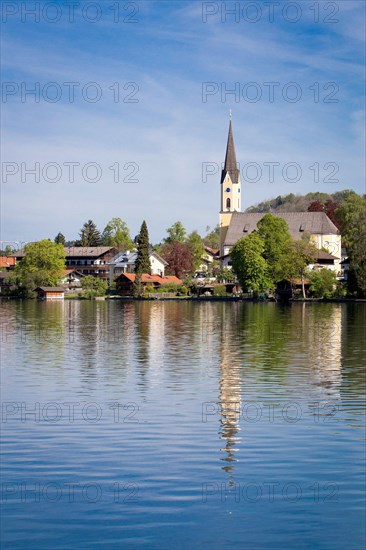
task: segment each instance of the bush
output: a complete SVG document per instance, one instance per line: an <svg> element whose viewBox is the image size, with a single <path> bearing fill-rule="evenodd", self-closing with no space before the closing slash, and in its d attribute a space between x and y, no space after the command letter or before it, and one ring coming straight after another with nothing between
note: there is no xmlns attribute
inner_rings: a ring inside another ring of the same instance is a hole
<svg viewBox="0 0 366 550"><path fill-rule="evenodd" d="M90 299L94 297L103 296L105 295L108 287L107 281L105 281L95 276L91 275L86 275L88 276L83 277L81 281L81 285L83 289L81 296Z"/></svg>
<svg viewBox="0 0 366 550"><path fill-rule="evenodd" d="M170 283L162 285L158 288L158 292L177 292L180 290L181 286L174 283Z"/></svg>
<svg viewBox="0 0 366 550"><path fill-rule="evenodd" d="M226 267L224 267L218 271L217 275L216 275L218 283L219 282L234 282L235 278L235 276L232 270Z"/></svg>
<svg viewBox="0 0 366 550"><path fill-rule="evenodd" d="M183 285L178 288L178 295L184 295L184 296L188 294L189 292L189 288L187 286Z"/></svg>
<svg viewBox="0 0 366 550"><path fill-rule="evenodd" d="M219 285L213 287L213 295L216 296L227 296L226 287L225 285Z"/></svg>
<svg viewBox="0 0 366 550"><path fill-rule="evenodd" d="M322 269L318 271L311 271L309 275L310 283L310 290L313 295L318 298L329 298L333 297L336 289L337 281L335 272L327 269Z"/></svg>

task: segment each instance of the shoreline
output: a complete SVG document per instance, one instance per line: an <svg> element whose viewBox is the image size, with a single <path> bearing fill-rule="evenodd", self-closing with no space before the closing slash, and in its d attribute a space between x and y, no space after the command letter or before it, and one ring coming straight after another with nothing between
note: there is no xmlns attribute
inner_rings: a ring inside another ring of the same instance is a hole
<svg viewBox="0 0 366 550"><path fill-rule="evenodd" d="M40 300L47 302L63 302L66 300L89 301L100 301L107 302L111 301L144 302L177 301L204 302L237 302L260 303L275 303L279 304L294 303L366 303L366 298L300 298L285 300L263 299L242 297L220 296L205 296L197 297L193 296L159 297L136 298L132 297L115 296L111 297L98 297L90 299L75 296L65 297L61 300ZM16 296L0 296L0 300L17 300L32 301L37 298L24 298Z"/></svg>

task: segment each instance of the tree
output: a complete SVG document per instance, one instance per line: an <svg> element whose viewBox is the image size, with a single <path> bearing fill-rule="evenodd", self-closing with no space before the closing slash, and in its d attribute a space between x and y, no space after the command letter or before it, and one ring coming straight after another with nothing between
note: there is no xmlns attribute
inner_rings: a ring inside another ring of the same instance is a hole
<svg viewBox="0 0 366 550"><path fill-rule="evenodd" d="M337 219L336 214L336 210L338 209L339 205L338 203L333 201L332 199L328 199L327 201L326 199L324 206L324 210L327 215L331 221L335 224L338 229L341 229L341 225L339 220Z"/></svg>
<svg viewBox="0 0 366 550"><path fill-rule="evenodd" d="M4 251L4 249L1 249L0 251L0 255L3 256L11 256L15 250L9 245L11 244L7 244Z"/></svg>
<svg viewBox="0 0 366 550"><path fill-rule="evenodd" d="M89 221L85 222L79 234L81 239L77 242L77 246L90 247L100 246L102 244L102 240L101 235L96 225L92 220L87 220Z"/></svg>
<svg viewBox="0 0 366 550"><path fill-rule="evenodd" d="M192 253L193 263L193 269L196 271L202 262L202 257L204 253L204 248L201 237L196 230L192 232L188 235L187 242L190 248Z"/></svg>
<svg viewBox="0 0 366 550"><path fill-rule="evenodd" d="M143 293L143 289L141 281L141 273L139 272L137 272L132 287L133 298L139 298L141 297Z"/></svg>
<svg viewBox="0 0 366 550"><path fill-rule="evenodd" d="M231 250L232 267L237 276L243 290L251 290L257 293L274 287L273 282L270 277L267 263L263 256L265 246L262 238L256 231L249 235L240 239Z"/></svg>
<svg viewBox="0 0 366 550"><path fill-rule="evenodd" d="M66 241L64 236L60 231L56 236L54 240L55 243L58 244L62 244L64 247L66 243Z"/></svg>
<svg viewBox="0 0 366 550"><path fill-rule="evenodd" d="M342 226L342 242L346 247L350 262L350 271L354 271L354 275L358 287L361 294L366 294L366 199L354 194L349 194L343 204L336 212L336 216ZM352 275L349 281L352 282Z"/></svg>
<svg viewBox="0 0 366 550"><path fill-rule="evenodd" d="M219 225L217 225L214 230L210 231L210 227L206 228L207 233L203 240L204 241L204 245L209 247L213 249L219 249L220 247L220 229Z"/></svg>
<svg viewBox="0 0 366 550"><path fill-rule="evenodd" d="M300 240L290 242L285 254L282 256L281 261L282 264L280 268L284 278L290 280L297 277L301 277L302 287L302 293L304 299L306 297L305 290L305 277L307 270L307 266L315 261L317 254L317 250L314 244L310 240L310 235L305 233Z"/></svg>
<svg viewBox="0 0 366 550"><path fill-rule="evenodd" d="M308 207L307 211L310 212L323 212L324 210L324 204L318 201L312 201Z"/></svg>
<svg viewBox="0 0 366 550"><path fill-rule="evenodd" d="M314 295L315 297L322 298L330 298L334 293L337 281L335 272L327 269L322 269L320 270L314 270L309 273L310 285L310 290Z"/></svg>
<svg viewBox="0 0 366 550"><path fill-rule="evenodd" d="M337 219L335 213L336 210L339 206L339 204L328 197L323 203L318 200L311 202L308 208L308 212L325 212L326 214L339 230L340 226L340 222Z"/></svg>
<svg viewBox="0 0 366 550"><path fill-rule="evenodd" d="M57 286L62 278L65 268L65 254L63 244L57 244L49 240L42 240L37 242L27 244L24 248L25 255L21 261L15 265L11 279L20 294L27 297L32 296L32 292L36 286Z"/></svg>
<svg viewBox="0 0 366 550"><path fill-rule="evenodd" d="M144 220L141 226L140 231L138 238L137 249L137 256L135 264L135 273L144 273L151 274L151 267L149 255L149 247L150 249L149 240L149 236L146 221Z"/></svg>
<svg viewBox="0 0 366 550"><path fill-rule="evenodd" d="M81 279L81 285L83 289L82 296L88 298L105 295L108 285L107 281L104 280L92 275L87 275Z"/></svg>
<svg viewBox="0 0 366 550"><path fill-rule="evenodd" d="M218 272L216 276L218 282L223 283L227 282L228 283L234 282L235 278L233 271L227 267L222 267Z"/></svg>
<svg viewBox="0 0 366 550"><path fill-rule="evenodd" d="M129 230L127 224L120 218L112 218L107 224L103 231L102 238L103 244L106 246L112 246L116 247L120 251L125 251L133 249L135 245L134 244L131 239Z"/></svg>
<svg viewBox="0 0 366 550"><path fill-rule="evenodd" d="M161 253L162 257L168 262L168 271L179 278L186 276L194 271L194 259L189 244L176 241L165 244L162 248Z"/></svg>
<svg viewBox="0 0 366 550"><path fill-rule="evenodd" d="M283 258L291 242L291 238L286 221L279 217L269 213L263 216L257 224L258 231L258 235L262 238L264 243L263 256L267 263L270 276L273 281L277 282L283 278Z"/></svg>
<svg viewBox="0 0 366 550"><path fill-rule="evenodd" d="M271 211L286 212L303 212L307 211L312 212L326 212L327 214L334 223L332 216L332 207L330 204L327 208L327 201L340 206L350 195L358 195L352 190L343 190L331 194L320 192L310 192L305 195L296 195L292 193L284 196L280 196L259 203L246 209L246 212L258 212L263 213Z"/></svg>
<svg viewBox="0 0 366 550"><path fill-rule="evenodd" d="M183 225L180 221L176 221L171 227L167 228L168 237L164 239L165 244L166 243L172 243L176 241L179 242L185 242L186 238L186 230Z"/></svg>

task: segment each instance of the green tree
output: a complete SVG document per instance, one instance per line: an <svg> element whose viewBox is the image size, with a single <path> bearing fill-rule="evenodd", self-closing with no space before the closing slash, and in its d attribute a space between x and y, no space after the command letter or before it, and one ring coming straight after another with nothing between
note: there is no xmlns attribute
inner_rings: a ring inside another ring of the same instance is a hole
<svg viewBox="0 0 366 550"><path fill-rule="evenodd" d="M138 236L137 252L137 256L135 264L135 273L144 273L151 274L151 267L149 255L149 251L150 247L149 242L149 236L146 221L144 220L141 226L139 235Z"/></svg>
<svg viewBox="0 0 366 550"><path fill-rule="evenodd" d="M291 238L286 221L279 217L269 213L263 216L257 224L258 234L263 240L264 244L263 256L267 263L270 276L273 281L277 282L283 278L283 256L285 256L291 242Z"/></svg>
<svg viewBox="0 0 366 550"><path fill-rule="evenodd" d="M218 272L216 276L218 282L227 282L229 283L234 282L235 278L233 271L227 267L222 267Z"/></svg>
<svg viewBox="0 0 366 550"><path fill-rule="evenodd" d="M209 247L213 249L218 249L220 246L220 228L218 224L212 231L210 231L210 227L207 227L206 230L207 233L203 240L204 240L204 245Z"/></svg>
<svg viewBox="0 0 366 550"><path fill-rule="evenodd" d="M273 282L270 277L267 263L263 256L265 246L263 240L257 232L254 232L249 235L240 239L231 250L232 267L237 276L243 290L252 290L257 293L274 287Z"/></svg>
<svg viewBox="0 0 366 550"><path fill-rule="evenodd" d="M49 240L43 240L36 242L27 244L24 248L25 255L21 261L15 265L11 278L11 282L16 286L19 293L24 296L28 297L32 296L34 288L38 286L57 286L64 275L65 265L65 254L63 244L57 244Z"/></svg>
<svg viewBox="0 0 366 550"><path fill-rule="evenodd" d="M204 248L203 244L202 239L198 232L195 230L188 235L187 243L190 248L192 253L193 267L194 271L198 269L202 262L202 257L204 253Z"/></svg>
<svg viewBox="0 0 366 550"><path fill-rule="evenodd" d="M83 291L82 296L87 298L91 298L99 296L104 296L108 287L108 282L95 276L91 275L87 275L81 279L81 284Z"/></svg>
<svg viewBox="0 0 366 550"><path fill-rule="evenodd" d="M310 235L305 233L299 241L291 241L286 249L286 253L281 256L279 264L279 270L282 274L284 278L290 280L297 277L300 277L302 282L302 294L304 299L306 297L305 290L305 276L307 272L307 267L309 264L314 262L317 256L317 249L310 239Z"/></svg>
<svg viewBox="0 0 366 550"><path fill-rule="evenodd" d="M112 218L107 224L103 231L102 238L103 244L106 246L112 246L116 247L120 251L125 251L134 249L135 246L131 239L129 230L127 224L120 218Z"/></svg>
<svg viewBox="0 0 366 550"><path fill-rule="evenodd" d="M171 227L167 228L168 237L164 239L165 244L166 243L172 243L176 241L179 242L185 242L186 240L186 230L183 225L180 221L176 221Z"/></svg>
<svg viewBox="0 0 366 550"><path fill-rule="evenodd" d="M10 245L6 245L5 249L0 250L0 255L8 257L12 255L15 251Z"/></svg>
<svg viewBox="0 0 366 550"><path fill-rule="evenodd" d="M58 244L62 244L64 247L66 243L66 241L64 236L60 231L56 236L54 240L55 243Z"/></svg>
<svg viewBox="0 0 366 550"><path fill-rule="evenodd" d="M309 273L310 285L310 290L314 295L315 297L322 298L329 298L333 296L336 287L337 281L335 272L327 269L323 269L319 270L314 270Z"/></svg>
<svg viewBox="0 0 366 550"><path fill-rule="evenodd" d="M79 234L81 239L77 242L77 246L90 247L94 247L102 245L102 240L101 235L96 225L92 220L87 220L89 221L85 222Z"/></svg>
<svg viewBox="0 0 366 550"><path fill-rule="evenodd" d="M361 294L366 294L366 199L354 194L349 194L340 208L336 211L336 215L342 226L342 242L346 247L350 262L350 271L354 273L355 280ZM350 278L350 284L352 281L352 274Z"/></svg>

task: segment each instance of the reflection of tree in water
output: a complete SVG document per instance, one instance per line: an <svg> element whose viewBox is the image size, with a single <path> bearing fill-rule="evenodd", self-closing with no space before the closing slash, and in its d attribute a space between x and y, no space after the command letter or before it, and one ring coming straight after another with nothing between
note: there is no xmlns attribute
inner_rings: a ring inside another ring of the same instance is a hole
<svg viewBox="0 0 366 550"><path fill-rule="evenodd" d="M164 374L169 380L169 386L176 391L183 387L198 375L197 364L197 357L202 350L202 343L199 324L199 315L200 305L192 304L191 302L179 301L173 301L164 303L164 343L163 356Z"/></svg>
<svg viewBox="0 0 366 550"><path fill-rule="evenodd" d="M80 366L81 377L83 384L87 384L90 388L93 388L97 379L97 365L98 351L100 344L100 340L101 336L98 329L100 325L100 317L98 305L95 301L71 301L69 306L72 310L74 317L72 326L73 332L73 341L70 345L70 349L73 354L77 353L80 357L77 362Z"/></svg>
<svg viewBox="0 0 366 550"><path fill-rule="evenodd" d="M364 391L366 376L365 343L366 339L366 304L362 303L349 303L344 309L342 321L343 330L342 331L341 352L342 362L342 391L346 392L352 390L355 396Z"/></svg>
<svg viewBox="0 0 366 550"><path fill-rule="evenodd" d="M285 378L287 369L289 363L288 358L284 352L287 343L293 328L291 325L291 308L273 303L245 303L240 311L239 328L239 333L242 345L245 345L245 361L248 366L255 369L258 380L269 381L275 373L278 379Z"/></svg>
<svg viewBox="0 0 366 550"><path fill-rule="evenodd" d="M65 334L64 313L65 306L64 301L52 301L20 300L16 305L15 321L19 338L23 345L19 348L23 356L22 363L32 365L36 368L40 365L45 363L45 358L48 359L47 364L50 369L63 367L65 358L65 351L64 338ZM50 374L43 369L44 374Z"/></svg>
<svg viewBox="0 0 366 550"><path fill-rule="evenodd" d="M135 317L136 339L136 349L135 353L136 365L136 369L140 380L137 384L143 388L147 386L150 361L149 344L150 346L150 326L151 306L150 302L140 301L135 302Z"/></svg>
<svg viewBox="0 0 366 550"><path fill-rule="evenodd" d="M302 344L303 348L307 353L307 366L312 385L317 389L314 395L315 399L327 400L332 399L339 400L342 375L341 365L342 357L341 351L342 331L342 326L345 309L344 305L331 303L319 304L308 304L304 303L298 305L295 312L298 316L298 337Z"/></svg>
<svg viewBox="0 0 366 550"><path fill-rule="evenodd" d="M220 436L227 441L224 448L226 464L224 468L229 474L233 475L238 449L241 413L245 405L242 401L241 385L246 380L246 398L250 401L260 400L259 393L265 383L267 399L271 394L277 400L287 399L290 391L292 399L316 401L322 403L331 401L330 405L338 406L341 377L341 335L343 306L336 304L294 304L287 306L276 304L252 304L246 303L234 308L229 304L221 309L220 324L217 336L220 342L219 352L220 362L220 387L219 404L221 408L221 422ZM333 410L329 407L328 414L334 414ZM328 409L324 408L325 415Z"/></svg>

